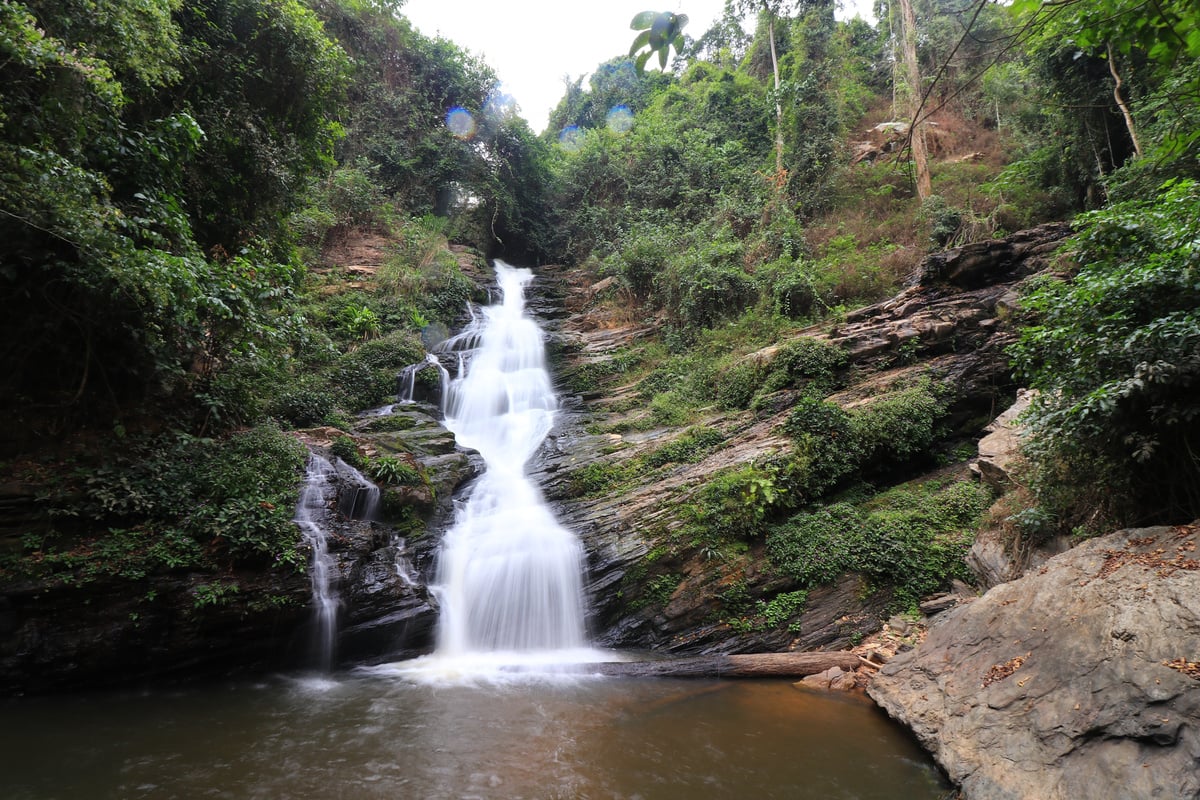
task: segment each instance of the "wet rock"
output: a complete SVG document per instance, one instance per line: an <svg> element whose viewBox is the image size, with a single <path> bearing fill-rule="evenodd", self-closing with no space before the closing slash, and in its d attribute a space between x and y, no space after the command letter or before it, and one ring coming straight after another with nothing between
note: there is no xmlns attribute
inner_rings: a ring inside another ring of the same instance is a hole
<svg viewBox="0 0 1200 800"><path fill-rule="evenodd" d="M1200 613L1193 599L1200 595L1200 525L1126 530L1087 542L1048 561L1037 571L993 589L974 602L943 613L920 646L889 661L867 691L887 712L911 728L970 800L1185 797L1200 797L1200 731L1194 723L1200 716L1200 667L1194 662L1200 650Z"/></svg>

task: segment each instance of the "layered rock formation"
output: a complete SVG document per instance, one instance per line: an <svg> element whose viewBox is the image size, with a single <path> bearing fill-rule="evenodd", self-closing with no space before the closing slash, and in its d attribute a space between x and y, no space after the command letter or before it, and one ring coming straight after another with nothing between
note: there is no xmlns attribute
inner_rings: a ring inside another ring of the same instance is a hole
<svg viewBox="0 0 1200 800"><path fill-rule="evenodd" d="M735 629L721 620L721 595L734 591L765 598L789 589L789 583L764 567L767 561L761 543L752 543L736 562L720 561L694 547L665 552L658 544L680 526L679 507L716 471L789 450L791 443L779 428L796 396L782 391L766 411L714 414L698 424L720 431L726 439L719 449L696 463L674 463L652 479L610 493L594 492L580 498L571 481L588 464L616 467L670 442L682 432L666 428L597 434L587 423L620 421L635 390L630 386L567 396L567 413L535 466L548 497L557 502L561 517L584 539L589 555L589 593L593 602L593 628L605 644L695 653L844 647L878 628L888 595L864 593L859 577L847 574L837 584L810 592L794 631L778 626L749 631ZM914 285L887 301L852 312L836 325L821 324L800 334L840 346L849 356L855 379L831 400L850 408L918 375L934 374L951 396L948 427L978 431L1010 402L1014 391L1004 350L1015 335L1008 321L1016 304L1018 281L1046 267L1048 255L1070 231L1065 224L1053 224L929 257ZM604 362L651 333L654 322L631 321L597 300L614 287L587 283L581 274L545 267L539 275L539 290L560 295L571 316L550 326L566 371ZM782 343L747 357L769 365ZM644 586L657 579L660 597L647 598Z"/></svg>

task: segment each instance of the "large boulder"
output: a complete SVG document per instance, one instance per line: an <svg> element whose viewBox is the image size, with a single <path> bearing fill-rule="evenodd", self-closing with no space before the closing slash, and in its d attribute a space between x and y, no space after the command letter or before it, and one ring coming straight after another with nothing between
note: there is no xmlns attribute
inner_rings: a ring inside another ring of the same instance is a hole
<svg viewBox="0 0 1200 800"><path fill-rule="evenodd" d="M940 615L921 646L896 657L875 678L868 693L894 717L912 729L970 800L1200 798L1200 663L1200 561L1196 561L1200 524L1127 530L1090 541L1052 559L1036 572L995 588L976 601Z"/></svg>

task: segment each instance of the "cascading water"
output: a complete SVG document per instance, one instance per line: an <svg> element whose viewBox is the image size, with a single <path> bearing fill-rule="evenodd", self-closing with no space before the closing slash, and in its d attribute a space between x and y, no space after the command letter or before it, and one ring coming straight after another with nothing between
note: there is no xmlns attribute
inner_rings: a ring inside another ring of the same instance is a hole
<svg viewBox="0 0 1200 800"><path fill-rule="evenodd" d="M346 519L374 520L379 506L381 493L379 487L368 479L360 471L338 458L334 465L334 469L342 479L343 487L339 495L339 511Z"/></svg>
<svg viewBox="0 0 1200 800"><path fill-rule="evenodd" d="M345 519L372 520L379 505L380 489L359 471L339 458L331 461L316 453L310 452L306 468L306 479L299 496L293 520L299 527L312 552L310 571L314 617L314 651L318 668L327 673L333 666L337 645L337 626L340 601L336 585L338 574L336 561L328 547L329 526L332 507L336 504L338 511Z"/></svg>
<svg viewBox="0 0 1200 800"><path fill-rule="evenodd" d="M431 367L437 370L439 374L441 391L441 410L445 412L445 390L450 380L448 372L442 365L435 354L429 353L423 361L405 367L398 375L398 382L397 402L402 403L414 403L417 387L416 380L419 373L426 369Z"/></svg>
<svg viewBox="0 0 1200 800"><path fill-rule="evenodd" d="M306 479L297 504L294 520L301 529L302 534L312 551L310 570L315 621L315 641L319 667L326 672L332 667L336 643L336 628L339 600L335 584L336 565L327 545L327 533L321 522L327 513L335 470L332 464L321 456L311 452L306 469Z"/></svg>
<svg viewBox="0 0 1200 800"><path fill-rule="evenodd" d="M543 653L584 648L583 552L577 537L556 522L540 493L525 472L525 465L551 430L558 404L545 364L545 350L541 331L524 310L524 290L533 273L495 262L503 302L487 308L457 340L473 346L458 377L451 381L447 391L446 424L462 445L478 450L487 468L463 504L441 547L437 593L441 603L437 656L453 656L492 653Z"/></svg>

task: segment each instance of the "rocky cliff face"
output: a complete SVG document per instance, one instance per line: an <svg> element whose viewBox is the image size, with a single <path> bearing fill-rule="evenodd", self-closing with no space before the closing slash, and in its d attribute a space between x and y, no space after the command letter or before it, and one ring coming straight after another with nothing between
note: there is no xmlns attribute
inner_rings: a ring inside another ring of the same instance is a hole
<svg viewBox="0 0 1200 800"><path fill-rule="evenodd" d="M1200 595L1200 524L1122 531L1084 543L1018 580L997 586L981 598L936 617L925 641L916 649L896 656L874 680L868 693L893 716L913 730L970 800L1200 797L1200 663L1200 614L1195 601Z"/></svg>
<svg viewBox="0 0 1200 800"><path fill-rule="evenodd" d="M644 409L631 402L634 387L608 386L602 391L565 391L559 424L530 467L563 522L581 535L587 549L591 631L601 644L693 653L842 648L878 628L889 594L870 590L854 573L808 593L801 615L790 624L731 624L727 608L778 596L795 587L770 569L761 541L719 556L675 537L683 523L680 511L715 472L788 451L792 444L779 430L797 394L781 390L761 410L710 414L699 426L719 433L723 443L693 463L664 463L644 479L611 491L580 491L581 474L595 464L618 467L680 438L684 431L668 428L596 432ZM145 589L167 599L162 616L149 618L126 603L127 586L18 587L0 600L0 672L13 688L35 675L45 687L70 682L127 682L143 675L221 670L230 666L302 663L310 614L305 575L275 573L231 576L250 590L214 607L196 603L196 590L212 576L174 575L151 578ZM952 397L948 425L978 431L1013 394L1003 349L1012 336L1006 321L1019 279L1043 267L1045 255L1067 232L1066 226L1045 226L1007 239L970 246L929 259L918 282L896 297L800 334L843 348L855 379L830 399L849 408L919 373L933 374ZM432 578L438 534L448 519L451 498L476 472L479 462L437 423L437 408L416 403L358 421L350 433L362 451L411 458L430 478L430 490L392 489L390 515L381 524L338 520L332 542L343 605L341 621L343 655L354 658L397 657L429 648L436 611L425 587ZM619 349L655 333L655 321L632 324L597 300L613 289L610 282L591 283L581 271L541 267L529 307L548 330L561 376L610 359ZM309 446L326 452L338 431L307 431ZM770 364L778 345L747 357Z"/></svg>
<svg viewBox="0 0 1200 800"><path fill-rule="evenodd" d="M583 537L589 554L589 584L595 632L605 645L645 647L689 653L843 647L876 629L889 596L864 592L859 577L847 574L835 585L810 592L799 624L746 630L722 620L722 597L737 592L752 600L789 590L790 584L770 570L761 544L751 543L742 555L718 559L696 547L665 545L682 524L679 511L714 472L788 450L792 443L779 431L796 395L781 391L764 412L714 413L698 425L721 432L725 443L699 462L671 464L648 480L611 492L579 493L576 478L587 465L604 464L615 469L677 438L682 431L667 428L615 433L594 433L626 416L633 387L610 388L568 396L564 418L534 467L564 521ZM1009 323L1019 281L1046 266L1046 257L1069 232L1067 225L1057 224L939 254L927 260L915 284L890 300L848 314L841 323L813 326L801 335L837 345L848 354L854 379L830 400L851 407L919 374L933 374L952 398L947 426L982 432L983 425L1011 401L1014 390L1004 349L1014 336ZM616 352L652 334L654 322L629 324L595 301L612 288L604 282L591 285L580 272L543 267L539 288L550 296L559 295L570 316L552 321L551 331L565 373L612 359ZM785 342L749 356L768 364Z"/></svg>
<svg viewBox="0 0 1200 800"><path fill-rule="evenodd" d="M5 585L0 596L0 693L102 685L128 685L136 682L314 665L310 577L282 565L273 569L238 569L216 574L187 570L147 575L137 581L107 574L79 581L25 581ZM334 582L339 596L339 655L345 660L411 656L430 649L436 614L421 576L431 572L439 531L450 515L453 492L478 471L478 459L454 444L453 437L440 424L435 407L415 404L398 407L392 415L360 418L353 434L363 452L402 454L429 477L428 487L384 487L381 514L375 521L349 519L339 509L341 495L356 490L355 484L335 475L327 507L319 514L335 564ZM36 522L36 499L9 486L3 500L23 512L14 518ZM327 456L333 439L345 433L330 428L298 432L310 448Z"/></svg>

